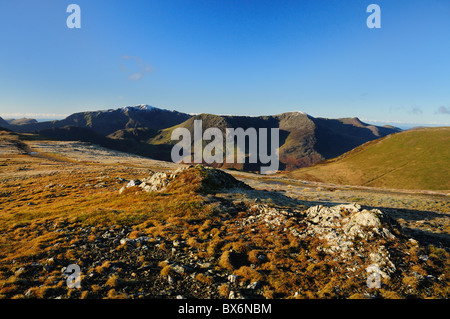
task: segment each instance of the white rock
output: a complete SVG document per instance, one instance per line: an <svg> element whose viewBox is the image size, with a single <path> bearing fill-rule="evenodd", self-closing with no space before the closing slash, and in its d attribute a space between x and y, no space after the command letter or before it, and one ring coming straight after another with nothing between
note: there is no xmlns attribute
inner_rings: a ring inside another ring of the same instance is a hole
<svg viewBox="0 0 450 319"><path fill-rule="evenodd" d="M228 277L228 281L231 283L235 283L237 280L237 276L235 275L229 275Z"/></svg>

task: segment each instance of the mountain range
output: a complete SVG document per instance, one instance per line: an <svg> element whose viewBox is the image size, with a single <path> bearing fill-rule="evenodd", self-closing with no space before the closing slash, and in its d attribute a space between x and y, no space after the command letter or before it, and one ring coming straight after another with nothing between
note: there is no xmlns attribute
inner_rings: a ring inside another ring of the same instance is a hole
<svg viewBox="0 0 450 319"><path fill-rule="evenodd" d="M106 136L120 129L137 128L147 127L156 130L172 126L182 122L191 117L187 114L149 106L147 105L140 105L136 106L129 106L116 109L83 112L75 113L62 120L42 122L27 123L20 125L14 125L14 123L8 123L10 129L20 132L38 132L46 129L55 128L60 128L68 126L74 126L82 128L87 128L101 135Z"/></svg>
<svg viewBox="0 0 450 319"><path fill-rule="evenodd" d="M94 143L106 147L137 154L157 159L171 161L170 154L172 147L177 141L171 140L171 132L178 127L183 127L192 132L194 120L202 120L203 130L212 127L218 128L223 132L228 128L279 128L280 132L279 151L280 169L287 170L310 166L321 161L339 156L367 142L401 131L400 129L390 126L376 126L363 123L357 118L347 118L333 119L313 117L302 112L289 112L276 115L260 116L241 116L204 114L194 115L152 107L144 104L113 109L75 113L62 120L42 122L31 121L15 122L9 123L0 118L0 126L19 132L32 132L58 140L77 140ZM259 170L260 163L252 164L247 162L242 164L221 164L220 167L225 167L253 171Z"/></svg>

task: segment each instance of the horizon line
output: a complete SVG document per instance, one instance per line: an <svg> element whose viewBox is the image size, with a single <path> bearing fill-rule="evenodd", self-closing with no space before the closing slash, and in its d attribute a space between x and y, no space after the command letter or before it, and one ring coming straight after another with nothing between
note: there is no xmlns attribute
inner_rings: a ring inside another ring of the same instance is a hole
<svg viewBox="0 0 450 319"><path fill-rule="evenodd" d="M27 112L25 113L17 112L15 113L0 113L0 117L6 120L26 118L28 119L51 120L60 120L65 118L75 113L33 113ZM376 123L386 123L412 125L429 125L446 126L450 126L450 123L427 122L423 123L417 122L408 122L393 120L374 120L365 118L361 118L357 117L363 122ZM221 116L238 116L240 115L226 114L215 114ZM201 114L203 113L191 112L186 114L188 114L193 116ZM289 111L284 113L295 112L300 112L304 114L308 114L301 111ZM260 115L246 115L253 117L257 117ZM90 112L89 110L84 112Z"/></svg>

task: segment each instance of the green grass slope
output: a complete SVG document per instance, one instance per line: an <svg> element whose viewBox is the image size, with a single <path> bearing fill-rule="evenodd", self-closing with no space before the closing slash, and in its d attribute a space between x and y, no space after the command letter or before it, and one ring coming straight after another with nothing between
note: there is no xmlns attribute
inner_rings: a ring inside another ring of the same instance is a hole
<svg viewBox="0 0 450 319"><path fill-rule="evenodd" d="M289 176L298 179L349 185L357 185L399 189L450 190L450 127L440 127L438 128L425 128L393 134L364 144L336 158L319 163L311 167L298 169L290 173Z"/></svg>

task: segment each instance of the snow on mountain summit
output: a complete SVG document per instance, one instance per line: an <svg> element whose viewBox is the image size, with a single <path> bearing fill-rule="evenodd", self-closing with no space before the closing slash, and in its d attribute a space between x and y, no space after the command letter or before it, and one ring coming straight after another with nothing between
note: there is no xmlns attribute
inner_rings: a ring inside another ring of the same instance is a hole
<svg viewBox="0 0 450 319"><path fill-rule="evenodd" d="M153 106L152 106L145 104L141 104L139 105L134 106L130 106L122 107L122 108L124 111L135 110L145 111L160 110L160 109Z"/></svg>

